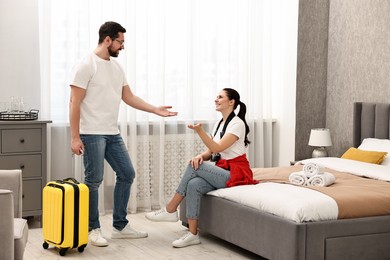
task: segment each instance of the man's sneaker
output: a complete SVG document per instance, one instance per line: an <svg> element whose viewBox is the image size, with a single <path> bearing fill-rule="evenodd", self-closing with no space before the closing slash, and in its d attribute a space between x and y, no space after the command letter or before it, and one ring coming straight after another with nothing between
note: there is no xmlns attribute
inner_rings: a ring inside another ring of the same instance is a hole
<svg viewBox="0 0 390 260"><path fill-rule="evenodd" d="M195 235L194 235L190 232L189 232L182 237L180 239L176 240L172 243L173 247L179 248L186 247L192 245L196 245L201 243L199 236L199 234Z"/></svg>
<svg viewBox="0 0 390 260"><path fill-rule="evenodd" d="M129 224L128 224L120 231L115 228L114 227L112 233L112 237L113 239L130 238L144 238L148 236L148 233L143 231L138 231L132 228L131 228Z"/></svg>
<svg viewBox="0 0 390 260"><path fill-rule="evenodd" d="M172 213L168 213L166 210L165 206L164 208L161 209L157 211L146 213L145 216L148 219L152 221L161 222L177 222L178 220L178 212L176 211Z"/></svg>
<svg viewBox="0 0 390 260"><path fill-rule="evenodd" d="M108 246L108 243L106 239L102 236L100 228L96 228L98 229L94 229L89 232L89 240L92 245L100 247Z"/></svg>

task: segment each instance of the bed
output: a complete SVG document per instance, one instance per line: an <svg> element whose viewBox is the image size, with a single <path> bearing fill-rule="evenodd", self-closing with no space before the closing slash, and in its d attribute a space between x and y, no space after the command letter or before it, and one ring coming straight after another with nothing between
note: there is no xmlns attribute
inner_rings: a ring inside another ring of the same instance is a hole
<svg viewBox="0 0 390 260"><path fill-rule="evenodd" d="M390 214L384 213L373 216L356 217L350 218L327 217L323 220L307 220L298 221L259 209L241 202L236 202L226 197L208 194L202 197L199 221L199 229L212 235L227 241L268 259L284 259L288 260L301 259L311 260L326 259L390 259ZM353 141L353 146L358 148L366 138L382 139L389 139L390 131L390 104L356 102L354 106ZM185 200L180 207L180 219L184 226L188 226L185 214ZM255 175L265 169L253 169ZM371 180L371 176L363 176L358 178ZM380 179L381 184L386 185L390 183ZM388 167L390 176L390 165L382 167ZM387 164L390 158L386 156ZM387 198L390 202L390 193ZM297 165L290 168L301 167ZM284 184L290 186L294 185Z"/></svg>

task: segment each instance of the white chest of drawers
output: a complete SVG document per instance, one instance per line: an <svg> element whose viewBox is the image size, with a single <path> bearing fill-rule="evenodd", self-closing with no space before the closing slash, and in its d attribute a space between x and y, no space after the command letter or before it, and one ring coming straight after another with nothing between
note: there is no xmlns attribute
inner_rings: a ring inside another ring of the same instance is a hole
<svg viewBox="0 0 390 260"><path fill-rule="evenodd" d="M23 199L22 203L23 213L23 217L34 216L41 216L42 212L42 189L46 183L47 173L47 124L52 121L34 120L29 121L0 121L0 169L22 169L23 187Z"/></svg>

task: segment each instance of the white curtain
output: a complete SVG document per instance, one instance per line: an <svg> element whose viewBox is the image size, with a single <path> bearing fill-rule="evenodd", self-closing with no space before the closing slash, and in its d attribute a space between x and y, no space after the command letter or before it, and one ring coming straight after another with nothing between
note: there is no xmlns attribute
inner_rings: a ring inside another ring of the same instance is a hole
<svg viewBox="0 0 390 260"><path fill-rule="evenodd" d="M214 100L219 91L225 87L236 88L241 95L241 99L247 106L247 118L251 131L249 138L252 142L248 154L252 167L267 167L287 164L294 156L295 116L295 90L298 0L110 0L81 1L69 0L40 0L40 38L42 101L45 115L53 119L53 126L68 127L69 74L76 61L93 50L97 46L99 26L106 21L117 21L128 30L125 35L125 50L120 53L118 60L126 71L128 81L134 93L153 105L173 105L173 111L179 111L178 117L163 118L122 105L118 122L121 134L127 145L137 176L132 188L129 208L130 212L158 208L166 203L174 193L182 172L191 157L202 151L204 147L198 137L185 126L189 123L202 122L208 132L220 115L215 111ZM112 210L112 193L116 176L107 164L104 183L100 190L100 211ZM72 164L73 175L82 180L83 170L81 158L76 156ZM55 154L54 148L52 157L69 155L63 153ZM52 164L52 171L57 167L65 167ZM69 130L64 132L69 136Z"/></svg>

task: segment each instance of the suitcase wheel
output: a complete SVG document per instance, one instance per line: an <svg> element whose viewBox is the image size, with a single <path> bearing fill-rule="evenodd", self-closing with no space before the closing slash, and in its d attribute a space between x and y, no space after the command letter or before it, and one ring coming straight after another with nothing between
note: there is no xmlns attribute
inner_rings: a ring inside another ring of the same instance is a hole
<svg viewBox="0 0 390 260"><path fill-rule="evenodd" d="M87 245L83 245L79 247L78 248L78 252L82 253L84 250L86 246Z"/></svg>
<svg viewBox="0 0 390 260"><path fill-rule="evenodd" d="M65 256L66 252L68 249L69 248L61 248L59 252L60 256Z"/></svg>
<svg viewBox="0 0 390 260"><path fill-rule="evenodd" d="M49 245L47 242L44 242L42 246L43 246L44 249L48 249Z"/></svg>

